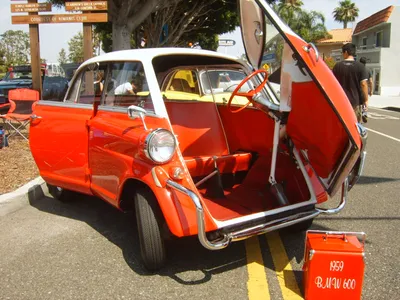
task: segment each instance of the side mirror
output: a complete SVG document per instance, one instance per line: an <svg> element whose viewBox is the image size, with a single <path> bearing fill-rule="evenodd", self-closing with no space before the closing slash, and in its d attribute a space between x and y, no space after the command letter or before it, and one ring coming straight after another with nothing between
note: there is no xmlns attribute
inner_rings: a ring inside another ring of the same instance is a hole
<svg viewBox="0 0 400 300"><path fill-rule="evenodd" d="M138 117L140 117L144 126L145 130L148 130L146 125L144 117L146 114L147 113L145 109L141 107L134 105L132 105L128 107L128 115L130 119L135 119Z"/></svg>

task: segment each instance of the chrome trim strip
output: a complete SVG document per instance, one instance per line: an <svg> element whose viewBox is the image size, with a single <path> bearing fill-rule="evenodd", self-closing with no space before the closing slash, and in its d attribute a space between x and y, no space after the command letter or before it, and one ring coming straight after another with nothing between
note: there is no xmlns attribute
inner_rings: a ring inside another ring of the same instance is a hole
<svg viewBox="0 0 400 300"><path fill-rule="evenodd" d="M181 185L169 179L166 183L168 186L188 196L189 196L196 208L196 213L198 234L198 238L201 244L208 250L219 250L225 248L233 241L239 241L250 237L296 224L309 219L317 217L320 213L330 214L339 212L345 205L348 187L348 181L347 178L342 188L342 200L340 205L335 209L327 210L317 209L307 212L298 213L294 215L275 220L262 224L230 233L224 234L222 238L215 241L208 240L205 228L204 211L203 206L197 194Z"/></svg>
<svg viewBox="0 0 400 300"><path fill-rule="evenodd" d="M349 188L348 178L346 178L342 186L342 193L341 200L338 206L338 207L331 209L317 208L315 209L321 213L328 214L328 215L335 214L339 212L343 209L346 204L347 196Z"/></svg>
<svg viewBox="0 0 400 300"><path fill-rule="evenodd" d="M217 250L222 249L228 246L231 241L230 239L226 234L222 240L214 242L209 241L206 235L205 227L204 214L203 207L199 198L194 192L171 180L167 180L167 185L185 194L190 197L196 208L197 223L198 231L198 237L200 242L206 249L211 250Z"/></svg>
<svg viewBox="0 0 400 300"><path fill-rule="evenodd" d="M351 173L350 172L349 186L349 190L351 190L353 186L357 183L363 171L367 154L366 147L368 135L367 129L362 125L359 123L357 123L357 127L362 141L362 145L360 151L360 157Z"/></svg>
<svg viewBox="0 0 400 300"><path fill-rule="evenodd" d="M99 111L114 112L118 113L122 113L127 114L128 112L128 107L124 107L112 106L99 105L98 110ZM147 110L145 116L153 117L161 119L165 118L164 117L148 111Z"/></svg>
<svg viewBox="0 0 400 300"><path fill-rule="evenodd" d="M87 109L91 110L93 109L93 105L91 104L87 104L68 102L62 102L43 100L39 100L38 103L38 105L50 106L59 107L76 108L83 109Z"/></svg>
<svg viewBox="0 0 400 300"><path fill-rule="evenodd" d="M251 236L263 234L299 223L316 217L321 213L314 210L312 211L299 213L294 215L279 219L275 220L249 228L248 228L228 234L231 236L232 241L238 241L249 238Z"/></svg>

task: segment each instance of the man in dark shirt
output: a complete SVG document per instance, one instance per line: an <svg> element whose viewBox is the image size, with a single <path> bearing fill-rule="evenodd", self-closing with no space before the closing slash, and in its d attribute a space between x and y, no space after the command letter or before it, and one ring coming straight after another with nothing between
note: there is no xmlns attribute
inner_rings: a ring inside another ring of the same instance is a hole
<svg viewBox="0 0 400 300"><path fill-rule="evenodd" d="M355 45L351 43L347 43L342 48L342 52L344 60L336 64L332 71L341 85L347 96L353 108L358 121L361 122L362 114L362 107L364 104L367 108L368 102L368 73L365 66L362 63L355 61L354 57L356 54L356 49Z"/></svg>

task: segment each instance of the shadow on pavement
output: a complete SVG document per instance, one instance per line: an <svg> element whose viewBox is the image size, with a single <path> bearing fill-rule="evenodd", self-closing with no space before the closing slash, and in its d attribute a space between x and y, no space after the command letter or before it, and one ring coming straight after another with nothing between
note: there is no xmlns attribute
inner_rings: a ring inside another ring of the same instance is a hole
<svg viewBox="0 0 400 300"><path fill-rule="evenodd" d="M361 176L357 184L374 184L378 183L389 182L400 181L400 179L398 178L377 177L369 176Z"/></svg>
<svg viewBox="0 0 400 300"><path fill-rule="evenodd" d="M135 219L133 213L122 213L99 198L76 194L69 202L61 202L46 196L39 200L31 199L30 204L40 211L84 222L90 226L121 249L126 263L135 273L146 276L153 275L167 276L182 285L197 285L210 281L214 275L246 266L247 260L244 242L233 243L225 249L218 251L209 251L202 247L198 241L197 237L184 238L167 241L168 261L166 266L156 273L151 273L145 270L141 262ZM303 260L305 233L289 234L283 231L281 235L290 262L294 257L297 264ZM265 253L269 253L265 235L259 237L261 249L264 257L264 266L274 271L274 266L270 258L266 257ZM294 272L300 288L302 287L302 272ZM313 229L326 230L335 230L333 229L313 225Z"/></svg>

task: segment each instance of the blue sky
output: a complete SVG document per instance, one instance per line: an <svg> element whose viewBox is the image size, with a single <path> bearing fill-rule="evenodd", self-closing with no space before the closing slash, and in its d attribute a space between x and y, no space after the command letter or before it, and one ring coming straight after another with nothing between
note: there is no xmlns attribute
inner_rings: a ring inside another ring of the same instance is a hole
<svg viewBox="0 0 400 300"><path fill-rule="evenodd" d="M59 51L63 48L68 52L68 41L78 32L82 30L82 24L72 24L46 24L40 25L40 39L41 57L47 59L48 62L56 62L57 60ZM333 21L332 14L333 9L338 5L339 0L303 0L304 5L304 9L320 11L326 16L326 25L328 29L341 28L342 25ZM354 0L360 11L359 21L382 9L392 5L400 6L400 0ZM28 25L12 25L11 20L10 5L11 1L7 0L0 0L0 34L8 30L23 30L28 32ZM218 51L236 56L240 56L244 52L241 40L239 29L231 33L225 34L220 38L230 38L236 40L236 45L232 47L220 47ZM53 13L63 13L63 10L58 10L53 8Z"/></svg>

